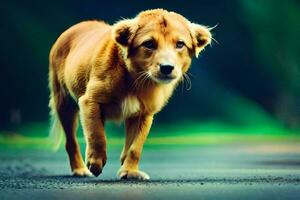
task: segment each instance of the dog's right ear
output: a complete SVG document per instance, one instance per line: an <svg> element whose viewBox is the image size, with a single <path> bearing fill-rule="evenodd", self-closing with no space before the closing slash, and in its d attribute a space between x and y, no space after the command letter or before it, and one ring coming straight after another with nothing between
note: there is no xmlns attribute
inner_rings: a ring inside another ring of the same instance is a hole
<svg viewBox="0 0 300 200"><path fill-rule="evenodd" d="M125 47L129 46L132 41L133 38L138 26L136 20L137 19L127 19L117 22L113 27L113 37L116 42L122 46Z"/></svg>

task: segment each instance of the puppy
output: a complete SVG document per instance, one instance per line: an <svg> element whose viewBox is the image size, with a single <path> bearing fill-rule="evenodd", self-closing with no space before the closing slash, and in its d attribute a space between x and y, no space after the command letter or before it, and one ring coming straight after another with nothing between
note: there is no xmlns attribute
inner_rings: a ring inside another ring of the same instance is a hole
<svg viewBox="0 0 300 200"><path fill-rule="evenodd" d="M126 133L126 140L120 157L121 167L117 174L119 179L134 179L145 180L149 179L149 175L139 170L139 163L143 146L149 132L154 115L164 107L174 90L189 68L193 56L197 57L203 48L211 42L211 33L207 27L192 23L182 16L176 13L161 9L142 11L135 18L122 20L111 26L101 21L87 21L74 25L60 35L51 50L49 58L50 62L49 72L50 102L51 113L54 120L53 131L58 133L60 128L65 132L66 142L65 146L68 154L72 173L76 176L88 176L92 174L97 176L101 173L106 161L106 139L104 125L106 120L125 121ZM76 135L78 113L79 114L86 142L86 166L83 160Z"/></svg>

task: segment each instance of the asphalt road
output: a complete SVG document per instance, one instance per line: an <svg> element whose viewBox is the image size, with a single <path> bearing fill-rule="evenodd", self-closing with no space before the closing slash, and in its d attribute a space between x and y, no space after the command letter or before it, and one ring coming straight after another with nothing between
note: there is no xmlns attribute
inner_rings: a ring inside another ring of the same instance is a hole
<svg viewBox="0 0 300 200"><path fill-rule="evenodd" d="M115 176L119 166L119 154L122 147L116 146L108 148L108 161L102 174L97 178L79 178L71 177L66 155L63 150L55 153L48 150L2 148L0 154L0 199L41 199L45 200L52 199L158 199L222 199L226 200L241 199L245 200L250 199L300 199L300 143L291 143L287 144L268 144L226 145L188 146L146 146L144 150L140 168L150 174L151 180L146 182L118 181Z"/></svg>

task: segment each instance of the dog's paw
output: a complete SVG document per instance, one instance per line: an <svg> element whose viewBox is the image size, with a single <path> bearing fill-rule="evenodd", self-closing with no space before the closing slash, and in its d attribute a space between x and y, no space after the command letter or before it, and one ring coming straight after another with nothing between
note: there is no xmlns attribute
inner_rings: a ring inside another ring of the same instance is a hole
<svg viewBox="0 0 300 200"><path fill-rule="evenodd" d="M86 163L87 167L92 174L97 177L98 176L102 173L102 170L106 163L107 157L105 149L99 150L95 150L88 147L87 146L86 159Z"/></svg>
<svg viewBox="0 0 300 200"><path fill-rule="evenodd" d="M150 176L146 173L142 171L136 170L130 171L132 170L126 170L120 169L117 174L117 177L121 180L149 180L150 178Z"/></svg>
<svg viewBox="0 0 300 200"><path fill-rule="evenodd" d="M87 161L87 167L92 174L97 177L98 176L102 173L102 170L106 162L106 159L91 159Z"/></svg>
<svg viewBox="0 0 300 200"><path fill-rule="evenodd" d="M86 168L77 168L79 169L74 169L72 172L74 177L91 177L92 175L92 173Z"/></svg>

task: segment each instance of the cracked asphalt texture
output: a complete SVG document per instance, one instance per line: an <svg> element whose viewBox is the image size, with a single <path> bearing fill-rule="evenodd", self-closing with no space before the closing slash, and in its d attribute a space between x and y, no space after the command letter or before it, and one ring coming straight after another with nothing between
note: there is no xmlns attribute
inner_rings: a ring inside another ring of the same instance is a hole
<svg viewBox="0 0 300 200"><path fill-rule="evenodd" d="M64 150L54 152L47 150L24 148L1 148L0 157L0 200L13 199L41 199L45 200L52 199L152 199L239 199L245 200L250 199L300 199L300 143L274 144L267 144L221 145L183 145L161 146L146 145L143 152L140 169L149 173L151 180L146 182L122 181L117 180L116 173L119 167L119 156L122 146L108 147L108 161L101 175L97 177L78 178L70 176L68 161Z"/></svg>

